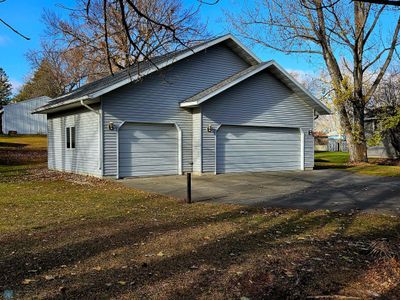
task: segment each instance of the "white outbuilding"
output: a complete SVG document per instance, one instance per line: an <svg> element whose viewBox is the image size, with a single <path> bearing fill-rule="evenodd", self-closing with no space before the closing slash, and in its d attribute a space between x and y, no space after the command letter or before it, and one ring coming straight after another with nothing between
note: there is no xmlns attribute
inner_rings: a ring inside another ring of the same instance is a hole
<svg viewBox="0 0 400 300"><path fill-rule="evenodd" d="M15 103L9 104L3 107L3 111L2 122L3 133L6 134L11 131L15 131L19 134L47 134L47 119L46 115L40 114L32 114L32 112L39 107L47 104L50 100L52 99L46 96L41 96L43 97L39 97Z"/></svg>

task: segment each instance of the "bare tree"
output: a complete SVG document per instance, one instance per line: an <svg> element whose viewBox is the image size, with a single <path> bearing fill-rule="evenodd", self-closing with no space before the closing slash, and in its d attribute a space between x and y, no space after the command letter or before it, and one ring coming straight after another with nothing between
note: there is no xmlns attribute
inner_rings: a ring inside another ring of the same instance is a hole
<svg viewBox="0 0 400 300"><path fill-rule="evenodd" d="M0 23L8 28L16 34L23 38L27 40L30 40L30 38L23 34L19 31L13 26L2 18L0 18ZM0 0L0 4L5 2L7 0Z"/></svg>
<svg viewBox="0 0 400 300"><path fill-rule="evenodd" d="M52 11L45 11L43 18L47 28L40 51L30 52L28 56L33 63L38 65L42 59L53 62L55 68L60 70L60 76L65 80L66 91L84 82L89 82L133 65L138 62L146 60L151 62L153 57L184 47L189 47L193 43L205 36L205 27L197 20L197 11L194 7L184 8L180 0L155 0L151 1L141 0L77 0L75 8L62 7L69 11L68 18L62 18Z"/></svg>
<svg viewBox="0 0 400 300"><path fill-rule="evenodd" d="M398 10L390 10L387 6L355 1L351 3L339 0L293 0L289 1L271 0L258 0L255 8L245 9L241 14L228 16L236 31L248 40L266 47L289 54L295 54L316 55L317 59L322 59L329 73L334 94L334 104L340 116L341 127L345 130L349 148L351 162L358 162L367 161L367 150L364 123L364 111L366 104L370 101L392 60L399 42L400 19ZM380 24L383 18L392 18L392 30L389 38L384 40Z"/></svg>

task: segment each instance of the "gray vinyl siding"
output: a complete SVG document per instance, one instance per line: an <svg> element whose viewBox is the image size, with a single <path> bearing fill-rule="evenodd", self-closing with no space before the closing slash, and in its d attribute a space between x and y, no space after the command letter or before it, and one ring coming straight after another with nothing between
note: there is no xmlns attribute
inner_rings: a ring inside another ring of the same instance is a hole
<svg viewBox="0 0 400 300"><path fill-rule="evenodd" d="M50 98L46 97L40 97L34 99L22 101L17 103L14 103L4 106L4 112L2 120L3 126L3 133L7 134L10 131L17 131L18 134L46 134L47 132L46 115L42 114L32 114L32 111L41 106L47 104Z"/></svg>
<svg viewBox="0 0 400 300"><path fill-rule="evenodd" d="M84 108L56 115L48 115L48 168L53 170L64 171L97 176L101 176L99 149L100 144L99 123L99 115L85 108ZM75 126L76 144L75 149L66 149L66 128Z"/></svg>
<svg viewBox="0 0 400 300"><path fill-rule="evenodd" d="M104 155L104 175L108 176L117 175L117 132L108 129L109 122L113 122L117 126L124 121L139 122L168 123L175 123L182 129L183 172L192 171L192 145L193 141L192 128L192 114L191 110L179 108L179 103L207 88L250 66L227 47L220 44L175 63L167 69L148 76L138 83L129 84L114 91L102 96L103 119L104 129L103 147Z"/></svg>
<svg viewBox="0 0 400 300"><path fill-rule="evenodd" d="M313 141L312 136L308 136L308 131L313 128L313 109L308 105L281 82L268 72L262 72L242 82L207 101L202 105L203 129L202 127L203 141L203 172L215 172L215 138L216 130L211 133L207 132L207 126L211 125L215 130L222 124L231 125L264 126L275 127L302 128L305 134L305 146L304 163L306 168L313 167L314 161Z"/></svg>
<svg viewBox="0 0 400 300"><path fill-rule="evenodd" d="M202 172L201 161L201 155L202 151L201 147L202 127L202 121L201 112L200 108L196 108L194 109L193 110L193 139L192 143L193 151L193 172L196 173L200 173Z"/></svg>

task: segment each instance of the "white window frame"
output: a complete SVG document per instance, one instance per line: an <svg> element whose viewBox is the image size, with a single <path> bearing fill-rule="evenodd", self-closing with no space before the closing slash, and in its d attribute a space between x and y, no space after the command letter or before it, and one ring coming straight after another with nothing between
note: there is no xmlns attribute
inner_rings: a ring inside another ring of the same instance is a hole
<svg viewBox="0 0 400 300"><path fill-rule="evenodd" d="M65 149L69 151L74 151L72 150L76 149L76 129L75 125L73 126L69 126L65 127L65 138L66 142L65 145ZM74 128L74 136L73 134L74 139L72 139L72 128ZM69 132L69 139L68 136L68 130ZM68 148L68 144L69 142L69 146Z"/></svg>

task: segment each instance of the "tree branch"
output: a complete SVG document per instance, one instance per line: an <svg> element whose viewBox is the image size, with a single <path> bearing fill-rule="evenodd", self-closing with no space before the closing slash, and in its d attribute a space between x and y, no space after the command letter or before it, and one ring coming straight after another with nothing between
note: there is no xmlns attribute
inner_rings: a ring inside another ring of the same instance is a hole
<svg viewBox="0 0 400 300"><path fill-rule="evenodd" d="M365 99L370 99L375 92L388 67L392 59L393 54L396 48L399 35L400 27L400 16L398 19L396 28L393 35L392 41L388 55L376 78L372 85L370 89L367 93Z"/></svg>
<svg viewBox="0 0 400 300"><path fill-rule="evenodd" d="M13 27L6 22L2 19L0 17L0 22L2 23L9 28L18 35L27 40L30 40L30 38L24 35L18 31Z"/></svg>

